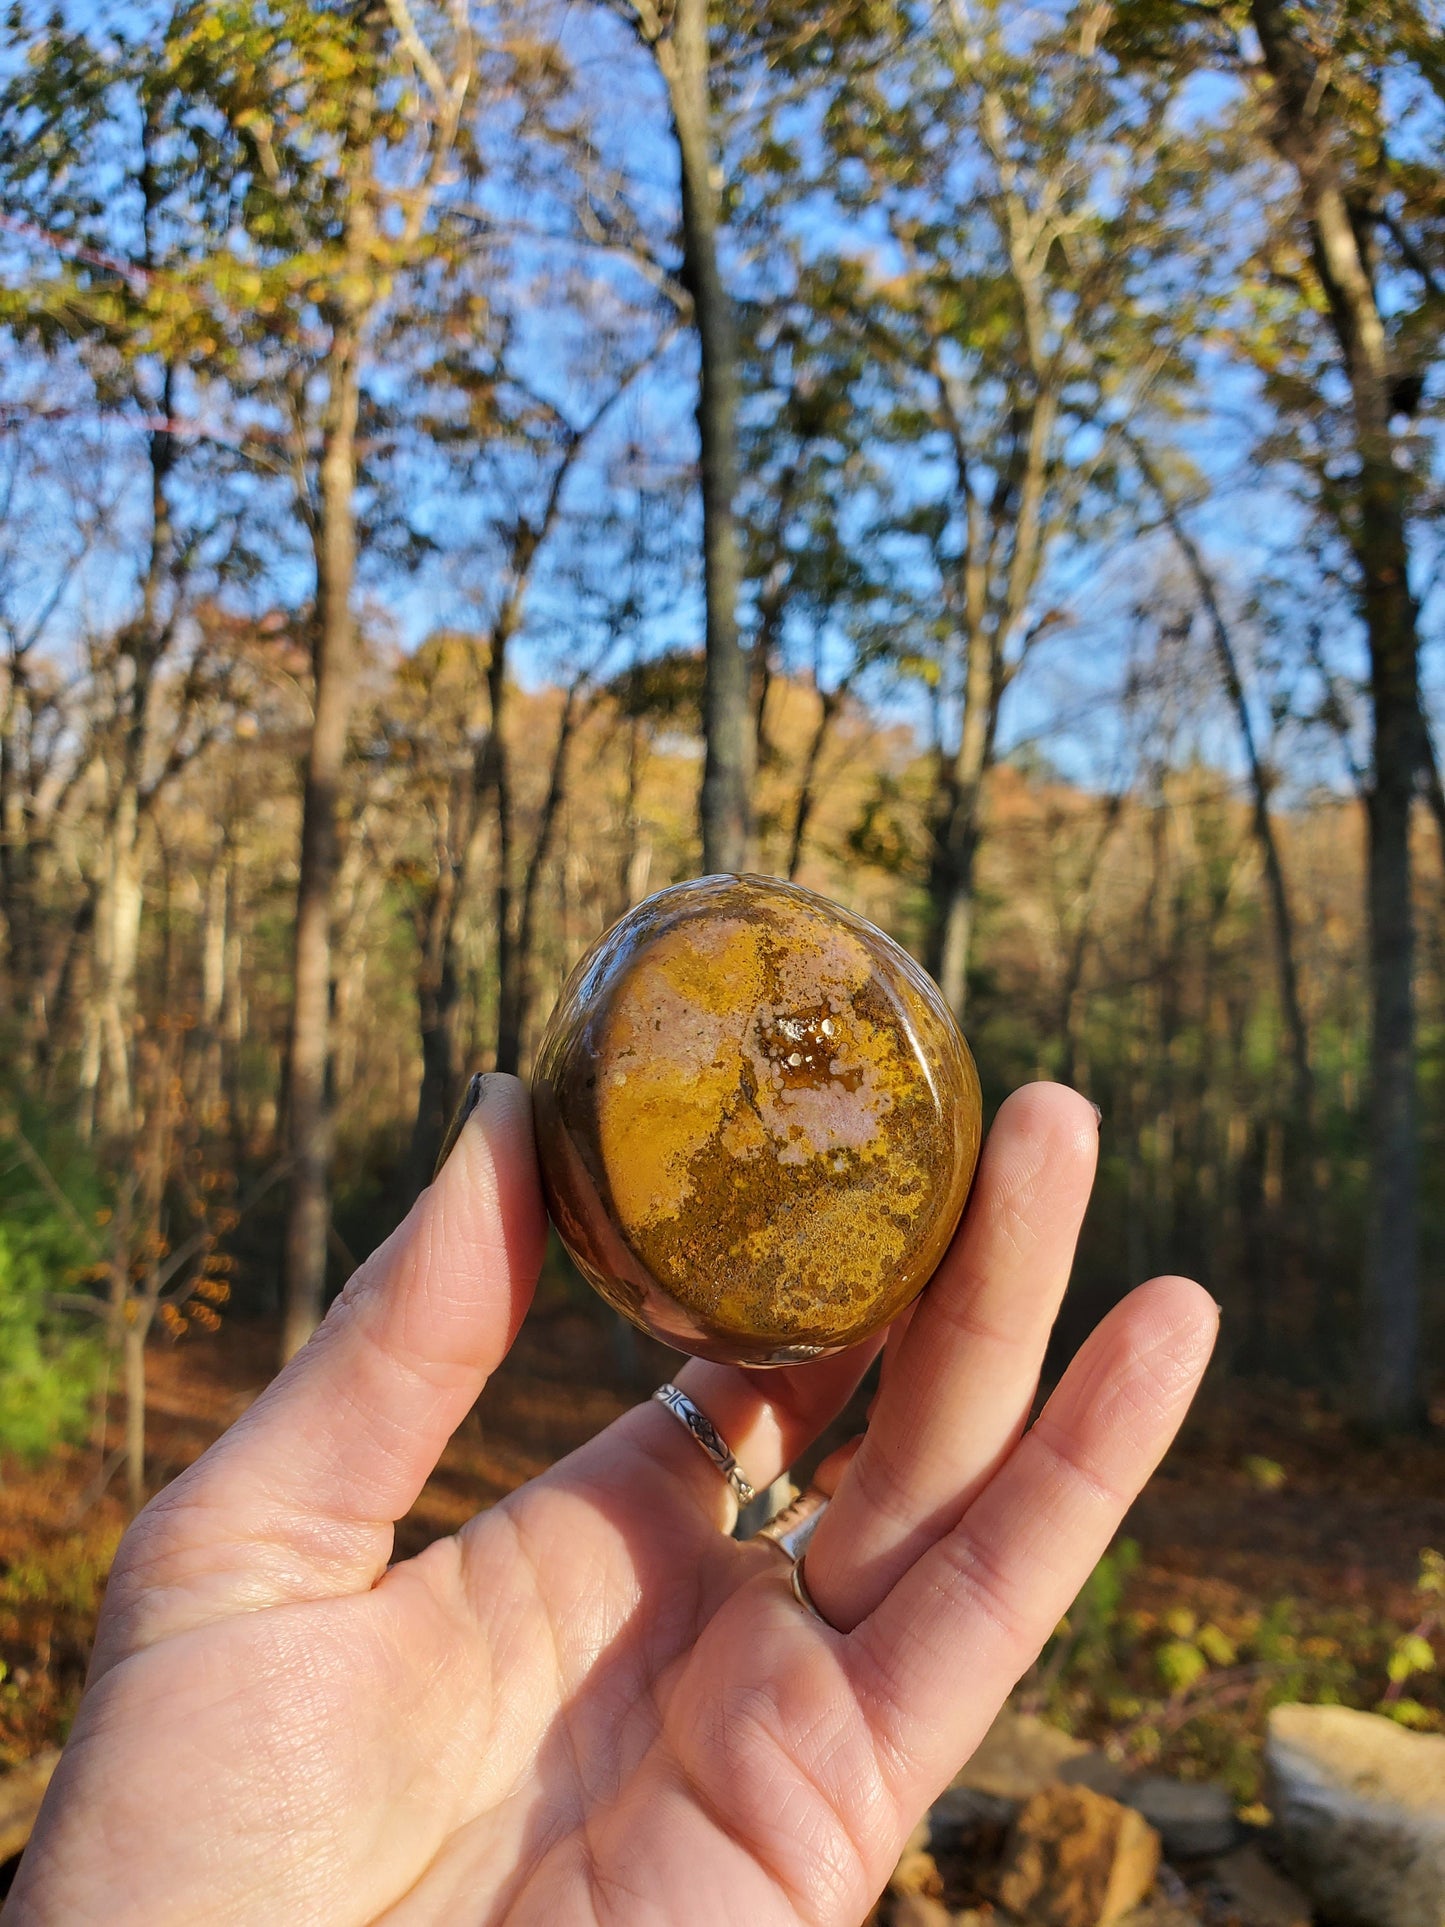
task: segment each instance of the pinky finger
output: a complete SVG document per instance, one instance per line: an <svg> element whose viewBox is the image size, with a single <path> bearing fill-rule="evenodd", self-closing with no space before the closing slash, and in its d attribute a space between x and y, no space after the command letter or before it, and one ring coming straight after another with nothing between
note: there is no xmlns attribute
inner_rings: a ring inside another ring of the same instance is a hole
<svg viewBox="0 0 1445 1927"><path fill-rule="evenodd" d="M976 1747L1008 1693L1056 1627L1178 1430L1205 1369L1218 1329L1218 1309L1202 1288L1182 1278L1160 1278L1134 1291L1102 1322L1078 1353L1041 1415L951 1533L920 1557L850 1640L856 1685L870 1711L882 1759L891 1761L901 1808L930 1798ZM947 1690L947 1682L967 1682L956 1700Z"/></svg>

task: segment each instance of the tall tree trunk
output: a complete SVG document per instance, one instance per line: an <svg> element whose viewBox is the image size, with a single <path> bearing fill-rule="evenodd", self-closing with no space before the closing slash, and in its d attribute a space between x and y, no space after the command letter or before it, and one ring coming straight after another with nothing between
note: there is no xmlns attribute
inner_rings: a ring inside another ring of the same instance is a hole
<svg viewBox="0 0 1445 1927"><path fill-rule="evenodd" d="M105 884L107 939L99 988L103 1065L98 1120L102 1136L117 1142L131 1135L135 1124L132 1057L136 1012L136 982L143 897L138 798L131 771L124 772L107 843Z"/></svg>
<svg viewBox="0 0 1445 1927"><path fill-rule="evenodd" d="M617 843L617 878L616 915L621 916L643 894L650 862L650 843L645 843L641 835L638 806L642 768L643 722L640 714L634 713L627 720L626 786L624 795L621 830ZM632 671L633 695L635 699L638 671L635 663Z"/></svg>
<svg viewBox="0 0 1445 1927"><path fill-rule="evenodd" d="M1445 863L1445 789L1428 720L1422 709L1420 720L1420 751L1426 800L1436 827L1440 857Z"/></svg>
<svg viewBox="0 0 1445 1927"><path fill-rule="evenodd" d="M461 990L456 924L465 898L476 809L470 786L463 778L453 782L437 841L438 874L421 933L421 966L418 976L418 1007L422 1073L405 1171L405 1186L408 1204L430 1183L458 1092L460 1068L456 1029Z"/></svg>
<svg viewBox="0 0 1445 1927"><path fill-rule="evenodd" d="M772 557L762 577L758 599L758 622L748 668L753 716L751 741L753 775L770 765L774 751L768 735L768 709L775 673L777 650L792 583L792 560L785 546L786 527L798 490L798 465L791 462L778 480L775 491L776 503Z"/></svg>
<svg viewBox="0 0 1445 1927"><path fill-rule="evenodd" d="M305 776L294 952L294 1001L288 1051L288 1139L291 1173L285 1236L282 1356L289 1357L306 1341L320 1319L324 1297L330 1209L329 1178L334 1129L328 1082L330 1046L333 894L338 870L340 791L354 688L354 638L351 599L355 567L356 426L359 400L360 321L353 314L337 326L330 357L330 390L324 423L315 542L317 584L314 717Z"/></svg>
<svg viewBox="0 0 1445 1927"><path fill-rule="evenodd" d="M479 755L469 784L465 814L461 805L462 785L455 787L447 834L439 857L445 869L428 908L421 944L422 962L418 980L418 1011L422 1072L403 1176L403 1188L409 1205L431 1181L466 1072L459 1029L463 992L462 917L471 896L482 834L481 807L493 785L489 747ZM510 828L510 796L505 804Z"/></svg>
<svg viewBox="0 0 1445 1927"><path fill-rule="evenodd" d="M423 1077L409 1163L419 1192L431 1179L453 1113L470 1069L460 1028L466 972L463 919L482 873L490 823L484 808L491 780L489 752L484 745L468 780L455 785L449 852L455 880L447 894L437 942L438 965L434 992L428 997L428 1033L423 1038ZM508 831L510 836L510 796L508 792Z"/></svg>
<svg viewBox="0 0 1445 1927"><path fill-rule="evenodd" d="M1144 444L1134 436L1125 437L1147 483L1157 500L1173 539L1188 567L1206 615L1223 685L1235 715L1250 775L1253 830L1261 855L1274 932L1278 991L1290 1053L1294 1108L1302 1140L1308 1145L1313 1115L1313 1081L1308 1032L1300 996L1293 922L1280 852L1269 805L1270 785L1258 748L1235 648L1210 571Z"/></svg>
<svg viewBox="0 0 1445 1927"><path fill-rule="evenodd" d="M568 459L554 478L546 510L536 529L523 534L514 559L513 574L489 638L486 673L489 713L487 730L474 755L469 775L452 783L444 834L438 840L439 877L422 932L418 995L422 1075L403 1181L410 1201L431 1181L466 1071L458 1029L463 987L462 922L477 877L488 799L493 803L497 833L497 882L495 898L499 1021L510 931L513 816L510 764L503 732L507 717L509 643L522 617L533 561L555 518Z"/></svg>
<svg viewBox="0 0 1445 1927"><path fill-rule="evenodd" d="M932 341L928 371L936 387L939 418L951 445L958 501L965 530L964 554L956 566L950 600L963 642L963 704L956 752L950 757L939 749L932 803L927 964L956 1015L963 1017L975 914L975 865L981 836L985 781L993 761L1002 698L1032 638L1023 628L1026 606L1040 575L1047 543L1045 512L1051 446L1057 414L1056 370L1046 348L1038 251L1022 237L1030 222L1010 167L999 158L1006 240L1022 326L1024 358L1014 378L1018 395L1006 486L994 488L986 508L973 479L960 395L940 358L938 337ZM986 93L981 127L997 159L1003 152L1002 111L995 95ZM1018 654L1010 666L1008 654L1018 638Z"/></svg>
<svg viewBox="0 0 1445 1927"><path fill-rule="evenodd" d="M788 881L795 881L801 865L808 832L817 801L817 779L820 762L827 738L847 692L847 684L843 683L827 691L818 690L819 712L805 755L795 807L786 872Z"/></svg>
<svg viewBox="0 0 1445 1927"><path fill-rule="evenodd" d="M676 0L668 32L652 36L654 51L667 87L680 160L684 279L692 298L700 351L699 427L706 613L706 669L704 693L705 764L699 804L705 871L740 872L752 861L751 779L753 762L748 662L739 646L737 616L740 564L734 513L737 478L736 420L738 380L734 318L718 260L719 205L710 114L707 0Z"/></svg>
<svg viewBox="0 0 1445 1927"><path fill-rule="evenodd" d="M576 683L568 686L554 747L548 786L532 847L527 857L520 890L514 890L499 879L497 906L498 969L499 990L496 1068L515 1074L520 1067L525 1030L531 1007L537 906L541 883L550 856L565 790L569 753L577 720Z"/></svg>
<svg viewBox="0 0 1445 1927"><path fill-rule="evenodd" d="M121 653L131 664L129 683L121 686L122 713L102 855L97 907L93 1022L98 1029L99 1063L93 1050L87 1053L87 1070L99 1075L98 1093L91 1092L101 1136L122 1143L135 1132L133 1058L140 931L143 906L141 793L156 672L168 644L175 615L163 606L174 563L173 525L165 484L174 461L173 438L160 428L148 437L151 503L151 534L140 616L124 639ZM174 406L174 370L165 368L159 406L168 420Z"/></svg>
<svg viewBox="0 0 1445 1927"><path fill-rule="evenodd" d="M18 1068L24 1071L33 1058L43 1015L36 1005L40 973L36 939L30 811L31 780L28 750L30 714L24 655L16 648L7 663L4 707L0 714L0 925L4 941L4 969L0 982L8 1009L19 1022L9 1044L19 1055Z"/></svg>
<svg viewBox="0 0 1445 1927"><path fill-rule="evenodd" d="M37 987L32 1002L36 1020L35 1036L37 1069L42 1073L43 1086L54 1066L53 1041L56 1033L64 1031L73 995L73 983L78 961L84 957L86 940L93 928L95 909L94 891L88 892L51 942L46 945Z"/></svg>
<svg viewBox="0 0 1445 1927"><path fill-rule="evenodd" d="M133 1138L136 1126L133 1097L136 988L143 897L140 800L155 674L170 638L176 612L164 607L175 561L173 524L166 486L177 448L169 425L175 410L176 368L165 363L157 403L160 422L148 435L151 531L140 618L127 637L124 652L132 661L129 687L120 684L123 716L116 772L117 785L110 804L97 931L105 946L98 956L97 1011L103 1072L96 1115L103 1135L117 1143ZM148 269L155 263L154 222L163 196L155 175L160 136L150 101L145 114L139 182L142 205L142 258Z"/></svg>
<svg viewBox="0 0 1445 1927"><path fill-rule="evenodd" d="M407 1154L405 1186L409 1200L414 1200L431 1180L448 1125L456 1082L455 1016L460 999L453 966L453 945L447 943L438 972L419 985L419 1021L422 1068L416 1112Z"/></svg>
<svg viewBox="0 0 1445 1927"><path fill-rule="evenodd" d="M477 792L479 799L490 792L494 802L496 831L496 879L494 901L497 994L498 998L495 1069L515 1073L516 1062L503 1062L503 1041L515 1033L508 1005L515 973L512 958L513 909L513 860L515 828L509 751L505 736L508 687L506 671L509 631L499 625L487 668L490 714L487 735L477 755Z"/></svg>
<svg viewBox="0 0 1445 1927"><path fill-rule="evenodd" d="M508 581L488 641L486 680L489 710L488 729L474 755L469 786L455 785L445 857L455 868L433 909L434 928L425 950L421 996L423 1076L408 1159L408 1179L414 1194L430 1179L464 1072L456 1029L463 981L460 954L461 916L470 900L489 797L495 807L497 879L494 904L498 995L496 1069L515 1072L521 1047L513 915L514 805L507 738L509 649L523 619L534 567L560 516L564 486L587 439L621 388L583 426L572 433L552 477L542 511L534 523L519 523Z"/></svg>
<svg viewBox="0 0 1445 1927"><path fill-rule="evenodd" d="M1123 815L1124 792L1118 789L1107 798L1098 835L1091 850L1078 889L1076 923L1064 943L1065 956L1058 997L1058 1029L1061 1042L1059 1081L1072 1087L1082 1078L1087 1079L1087 1064L1080 1062L1080 1011L1083 977L1092 931L1092 921L1105 850Z"/></svg>
<svg viewBox="0 0 1445 1927"><path fill-rule="evenodd" d="M223 1102L222 1041L221 1028L225 996L225 962L229 935L227 919L231 896L230 877L232 861L228 834L214 858L204 888L201 936L201 1002L198 1046L199 1068L197 1083L198 1111L203 1122L214 1126L221 1113Z"/></svg>
<svg viewBox="0 0 1445 1927"><path fill-rule="evenodd" d="M940 750L938 779L935 790L929 885L930 922L926 961L952 1011L962 1019L966 1001L968 963L972 944L975 901L975 861L980 838L984 780L992 761L999 693L991 652L984 638L974 633L968 640L965 670L965 698L957 750L951 757Z"/></svg>
<svg viewBox="0 0 1445 1927"><path fill-rule="evenodd" d="M1410 831L1417 753L1418 647L1413 606L1378 576L1395 572L1383 559L1393 551L1399 582L1404 583L1403 521L1388 502L1395 477L1368 477L1361 517L1361 562L1372 551L1374 581L1366 589L1374 715L1372 788L1368 799L1370 940L1372 991L1372 1071L1371 1102L1372 1192L1367 1251L1368 1328L1372 1354L1370 1416L1384 1429L1413 1424L1420 1416L1420 1321L1418 1263L1418 1191Z"/></svg>
<svg viewBox="0 0 1445 1927"><path fill-rule="evenodd" d="M125 1324L122 1342L124 1407L124 1436L128 1508L132 1516L140 1510L146 1499L145 1472L146 1392L145 1344L150 1320L136 1318Z"/></svg>
<svg viewBox="0 0 1445 1927"><path fill-rule="evenodd" d="M1337 161L1331 82L1295 31L1284 0L1253 0L1251 11L1271 85L1275 143L1298 176L1302 206L1331 324L1349 378L1357 472L1345 529L1359 571L1361 612L1370 648L1373 733L1368 815L1372 1070L1370 1101L1371 1191L1366 1250L1366 1396L1371 1420L1385 1430L1416 1423L1421 1405L1418 1184L1410 822L1421 762L1417 611L1408 578L1407 473L1397 464L1391 428L1391 374L1386 327Z"/></svg>
<svg viewBox="0 0 1445 1927"><path fill-rule="evenodd" d="M245 1143L241 1098L241 1052L246 1033L246 1004L243 971L243 929L245 922L240 896L240 863L234 853L227 867L226 938L223 961L223 990L220 1029L222 1094L228 1119L235 1161L239 1164Z"/></svg>
<svg viewBox="0 0 1445 1927"><path fill-rule="evenodd" d="M488 729L474 756L469 784L454 784L447 833L439 860L445 867L423 936L419 996L423 1073L407 1161L406 1180L413 1197L429 1181L464 1074L457 1029L462 990L461 919L470 899L490 797L495 810L497 881L494 901L498 998L495 1068L516 1072L528 1004L528 978L536 867L544 860L560 795L555 793L564 765L554 762L552 789L521 895L521 936L515 926L517 898L513 867L515 819L507 725L509 648L523 620L536 564L560 518L565 486L589 438L644 364L639 361L586 421L569 430L539 515L516 523L509 573L488 641L486 680L489 708ZM565 761L574 692L569 693L558 754Z"/></svg>

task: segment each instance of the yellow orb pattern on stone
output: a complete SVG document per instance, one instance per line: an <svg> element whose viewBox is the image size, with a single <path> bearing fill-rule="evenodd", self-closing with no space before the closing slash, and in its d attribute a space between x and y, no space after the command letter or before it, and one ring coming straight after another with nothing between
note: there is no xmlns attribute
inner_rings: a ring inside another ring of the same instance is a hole
<svg viewBox="0 0 1445 1927"><path fill-rule="evenodd" d="M841 1349L893 1318L924 1284L950 1239L976 1165L982 1116L972 1057L931 981L889 937L822 898L772 879L719 877L678 886L642 903L600 940L571 976L543 1041L535 1082L541 1158L554 1219L585 1276L628 1317L679 1348L739 1362L780 1363Z"/></svg>

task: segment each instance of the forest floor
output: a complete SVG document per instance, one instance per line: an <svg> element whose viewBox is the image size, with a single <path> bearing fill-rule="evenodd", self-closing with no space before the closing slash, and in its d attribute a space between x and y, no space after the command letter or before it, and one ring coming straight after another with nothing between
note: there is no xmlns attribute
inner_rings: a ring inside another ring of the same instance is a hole
<svg viewBox="0 0 1445 1927"><path fill-rule="evenodd" d="M1179 1443L1131 1514L1122 1536L1020 1693L1021 1702L1109 1749L1127 1764L1224 1779L1243 1806L1259 1799L1258 1755L1266 1706L1286 1697L1392 1707L1411 1724L1445 1730L1445 1595L1419 1586L1422 1551L1445 1548L1445 1428L1387 1446L1364 1442L1319 1402L1301 1393L1218 1378L1206 1390ZM63 1737L75 1709L105 1574L125 1520L119 1485L85 1505L99 1457L95 1448L61 1450L38 1466L7 1465L0 1480L0 1769ZM510 1357L456 1435L398 1537L398 1557L420 1549L590 1437L667 1374L672 1355L641 1340L630 1355L594 1310L559 1290L542 1296ZM153 1489L192 1461L257 1395L273 1368L271 1334L230 1321L217 1333L156 1342L149 1356L148 1471ZM1414 1635L1414 1668L1401 1675L1401 1641ZM833 1435L846 1436L859 1420L846 1414Z"/></svg>

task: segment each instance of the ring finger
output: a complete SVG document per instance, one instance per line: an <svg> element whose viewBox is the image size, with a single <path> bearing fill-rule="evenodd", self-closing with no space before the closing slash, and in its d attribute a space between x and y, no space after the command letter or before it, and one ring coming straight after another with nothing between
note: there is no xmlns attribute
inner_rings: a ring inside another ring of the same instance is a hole
<svg viewBox="0 0 1445 1927"><path fill-rule="evenodd" d="M802 1365L757 1371L692 1359L674 1381L712 1422L748 1483L759 1492L778 1479L846 1404L883 1342L882 1335L829 1358ZM683 1492L708 1525L727 1533L736 1521L736 1503L726 1479L676 1416L650 1398L615 1422L584 1453L623 1451L632 1459L636 1475L657 1469L668 1485Z"/></svg>

